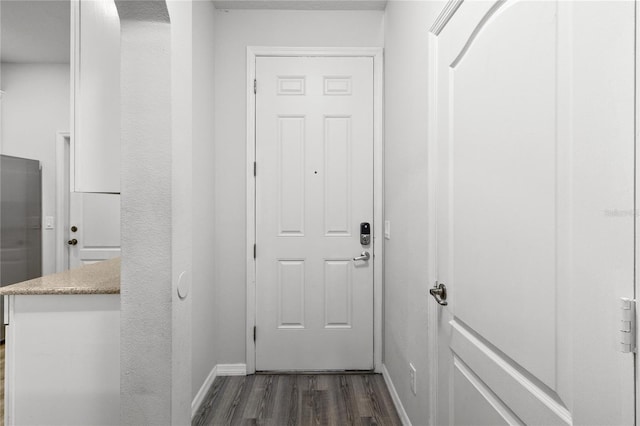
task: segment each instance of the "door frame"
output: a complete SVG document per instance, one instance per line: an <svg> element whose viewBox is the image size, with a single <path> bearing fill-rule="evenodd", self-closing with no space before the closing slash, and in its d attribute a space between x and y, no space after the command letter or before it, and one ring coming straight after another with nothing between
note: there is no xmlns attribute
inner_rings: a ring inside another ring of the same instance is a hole
<svg viewBox="0 0 640 426"><path fill-rule="evenodd" d="M255 131L256 118L255 114L256 98L254 94L254 81L256 73L256 58L262 57L373 57L374 77L374 187L373 242L372 249L374 273L373 281L374 291L374 321L373 338L374 370L380 373L382 364L383 250L384 239L382 219L384 202L383 167L383 48L379 47L344 48L338 47L279 47L247 46L246 103L247 107L246 172L246 343L246 374L255 374L256 356L256 347L253 337L253 332L256 321L256 262L254 258L254 246L256 234L256 216L255 205L256 189L254 173L254 163L256 158Z"/></svg>
<svg viewBox="0 0 640 426"><path fill-rule="evenodd" d="M438 162L438 130L436 125L429 125L427 139L427 158L428 175L427 196L428 208L427 215L428 233L434 237L428 240L428 249L427 261L431 266L428 270L427 285L429 289L434 285L438 277L437 262L437 228ZM438 78L437 74L438 66L438 36L453 17L464 0L449 0L442 8L428 32L428 93L430 94L428 102L428 123L437 123L437 106ZM438 379L439 373L439 342L438 327L439 307L434 301L430 301L427 306L428 327L427 327L429 386L429 402L430 406L429 425L437 425L439 398L448 398L450 395L440 395Z"/></svg>
<svg viewBox="0 0 640 426"><path fill-rule="evenodd" d="M638 171L638 166L640 163L640 151L638 148L638 132L640 129L640 57L638 48L640 41L640 14L638 0L635 0L634 4L635 10L635 65L634 75L635 83L635 92L634 107L635 111L634 140L635 149L634 168L635 177L634 188L634 217L635 221L634 230L635 262L634 291L634 298L636 301L636 324L635 379L635 422L637 425L640 421L639 406L640 408L640 357L638 353L639 330L637 329L638 321L638 299L640 296L640 238L638 238L638 231L640 224L639 210L640 184L640 177Z"/></svg>
<svg viewBox="0 0 640 426"><path fill-rule="evenodd" d="M70 211L69 203L70 199L69 193L73 191L74 185L73 177L74 173L73 152L71 142L71 136L70 132L58 132L56 135L56 211L55 231L56 239L56 272L61 272L69 269L69 250L65 243L66 239L66 230L64 225L68 223ZM65 175L67 167L69 168L69 188L64 184L65 180Z"/></svg>

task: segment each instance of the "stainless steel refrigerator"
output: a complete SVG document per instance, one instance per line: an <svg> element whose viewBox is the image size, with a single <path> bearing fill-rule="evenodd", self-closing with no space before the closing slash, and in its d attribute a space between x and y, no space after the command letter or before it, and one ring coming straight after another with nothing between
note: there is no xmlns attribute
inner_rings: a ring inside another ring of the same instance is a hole
<svg viewBox="0 0 640 426"><path fill-rule="evenodd" d="M39 161L2 155L0 155L0 285L4 286L42 276L42 184L41 169ZM0 318L4 318L4 298L0 298ZM0 340L4 340L5 334L3 325L0 334Z"/></svg>

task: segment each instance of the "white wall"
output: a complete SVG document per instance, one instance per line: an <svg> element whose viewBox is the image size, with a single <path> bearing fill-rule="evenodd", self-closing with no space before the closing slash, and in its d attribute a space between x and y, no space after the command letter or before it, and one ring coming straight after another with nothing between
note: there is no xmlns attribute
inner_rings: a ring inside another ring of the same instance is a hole
<svg viewBox="0 0 640 426"><path fill-rule="evenodd" d="M172 213L172 144L171 29L165 2L144 2L145 7L138 11L134 2L117 2L121 25L121 210L122 215L121 314L121 424L168 424L172 423L173 361L173 316L174 294L172 287L173 270Z"/></svg>
<svg viewBox="0 0 640 426"><path fill-rule="evenodd" d="M215 258L217 262L215 304L216 322L217 362L222 363L245 363L246 283L245 279L246 239L245 175L246 165L246 46L356 46L379 47L383 45L384 29L384 13L380 11L313 11L217 10L215 30L215 93L215 190L216 220Z"/></svg>
<svg viewBox="0 0 640 426"><path fill-rule="evenodd" d="M430 266L426 261L429 235L427 228L427 174L428 86L427 82L428 60L428 30L445 2L429 1L389 1L385 15L385 219L391 221L391 239L385 242L385 320L384 361L404 407L414 425L429 424L429 353L427 347L427 311L433 307L427 291L431 284L426 279ZM413 363L417 371L417 396L411 392L409 381L409 363Z"/></svg>
<svg viewBox="0 0 640 426"><path fill-rule="evenodd" d="M40 160L42 167L42 216L55 216L56 172L56 132L69 132L70 94L70 64L24 64L2 63L1 68L2 79L0 87L5 93L2 99L2 130L0 154ZM43 230L43 274L55 273L55 258L56 230ZM56 226L63 225L63 218L56 218Z"/></svg>
<svg viewBox="0 0 640 426"><path fill-rule="evenodd" d="M214 340L215 336L216 312L214 305L216 299L214 281L217 261L215 257L214 246L215 237L214 230L215 209L214 190L215 175L214 168L214 20L215 9L212 2L193 2L193 166L193 254L192 311L192 398L195 396L216 363Z"/></svg>
<svg viewBox="0 0 640 426"><path fill-rule="evenodd" d="M194 208L193 185L193 66L193 1L189 0L166 0L171 22L171 117L172 121L171 144L172 163L171 168L171 210L172 220L171 224L172 308L172 329L171 424L176 425L189 423L191 418L192 363L192 302L194 298L191 290L193 277L193 212Z"/></svg>
<svg viewBox="0 0 640 426"><path fill-rule="evenodd" d="M137 2L121 0L116 2L121 20L121 166L122 255L121 284L121 424L189 424L191 417L192 371L192 316L193 202L193 136L192 2L182 0Z"/></svg>

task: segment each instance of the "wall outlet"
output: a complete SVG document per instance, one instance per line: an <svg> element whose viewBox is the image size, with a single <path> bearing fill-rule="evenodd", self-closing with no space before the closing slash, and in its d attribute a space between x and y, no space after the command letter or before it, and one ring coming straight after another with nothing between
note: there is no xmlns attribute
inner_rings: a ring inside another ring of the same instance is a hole
<svg viewBox="0 0 640 426"><path fill-rule="evenodd" d="M385 220L384 223L384 235L385 239L390 239L390 222L389 220Z"/></svg>
<svg viewBox="0 0 640 426"><path fill-rule="evenodd" d="M410 380L410 384L411 390L415 396L416 394L417 396L416 377L416 370L412 363L410 363L409 366Z"/></svg>

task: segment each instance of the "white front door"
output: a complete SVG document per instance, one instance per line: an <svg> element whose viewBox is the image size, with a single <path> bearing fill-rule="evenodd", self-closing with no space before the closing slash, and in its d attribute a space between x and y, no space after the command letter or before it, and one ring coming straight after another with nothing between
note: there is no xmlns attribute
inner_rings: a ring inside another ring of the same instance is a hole
<svg viewBox="0 0 640 426"><path fill-rule="evenodd" d="M74 268L120 256L120 194L70 192L69 224L67 244L69 249L69 268Z"/></svg>
<svg viewBox="0 0 640 426"><path fill-rule="evenodd" d="M373 260L352 260L366 251L373 257L373 244L362 245L360 241L360 223L368 223L373 231L373 58L258 57L256 61L257 94L256 99L256 154L257 166L256 189L256 370L367 370L373 368Z"/></svg>
<svg viewBox="0 0 640 426"><path fill-rule="evenodd" d="M448 306L436 306L439 335L437 424L474 425L524 424L553 425L614 425L634 423L634 354L620 352L620 297L634 298L634 2L628 2L511 1L464 2L438 35L433 34L434 83L437 160L437 277L448 289Z"/></svg>

